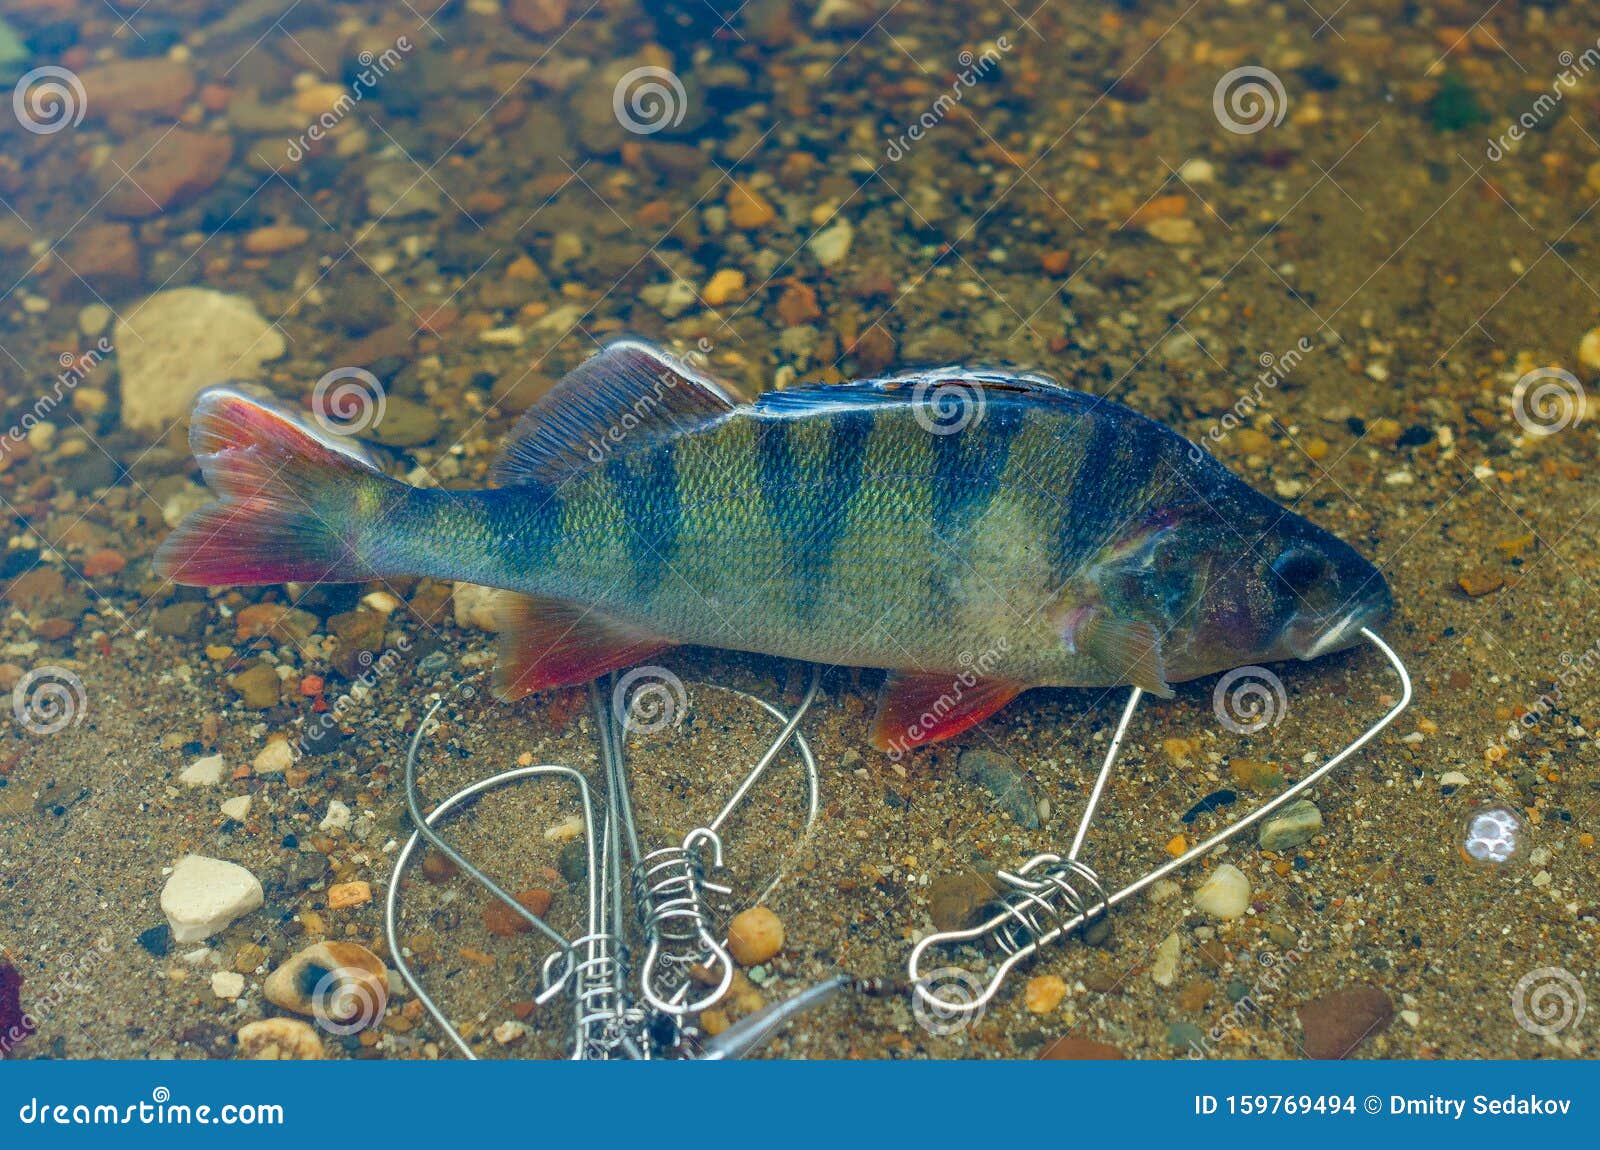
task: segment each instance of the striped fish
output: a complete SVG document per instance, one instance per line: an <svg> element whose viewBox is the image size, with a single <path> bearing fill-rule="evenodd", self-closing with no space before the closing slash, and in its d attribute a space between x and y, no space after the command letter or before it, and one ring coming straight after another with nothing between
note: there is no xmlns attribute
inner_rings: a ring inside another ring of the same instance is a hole
<svg viewBox="0 0 1600 1150"><path fill-rule="evenodd" d="M1254 662L1316 656L1348 646L1389 617L1391 596L1382 574L1347 544L1256 492L1183 437L1121 405L1066 389L1040 376L960 368L768 393L745 405L693 367L642 341L617 341L569 375L525 416L494 470L494 488L468 492L413 488L384 476L353 440L328 433L231 388L204 392L191 419L191 446L219 502L194 513L158 550L157 572L185 584L218 585L364 580L419 574L512 590L495 684L502 699L582 682L681 644L703 645L890 671L870 742L896 752L962 732L1031 686L1102 687L1131 683L1167 697L1172 684Z"/></svg>

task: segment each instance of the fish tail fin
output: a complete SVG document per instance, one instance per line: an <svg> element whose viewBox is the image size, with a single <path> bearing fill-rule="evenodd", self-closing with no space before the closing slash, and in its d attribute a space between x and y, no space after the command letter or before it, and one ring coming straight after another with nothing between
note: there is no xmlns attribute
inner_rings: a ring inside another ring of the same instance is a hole
<svg viewBox="0 0 1600 1150"><path fill-rule="evenodd" d="M380 520L383 508L405 486L387 478L354 442L314 428L289 412L228 387L209 389L198 398L191 419L190 444L206 481L219 500L189 515L160 546L153 561L156 575L184 584L203 586L259 585L286 582L361 582L378 574L357 544L362 526Z"/></svg>

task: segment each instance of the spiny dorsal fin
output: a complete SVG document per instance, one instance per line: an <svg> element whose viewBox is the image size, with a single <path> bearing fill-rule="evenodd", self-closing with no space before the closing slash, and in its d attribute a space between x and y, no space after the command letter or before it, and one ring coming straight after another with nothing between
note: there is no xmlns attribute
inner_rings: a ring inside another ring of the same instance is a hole
<svg viewBox="0 0 1600 1150"><path fill-rule="evenodd" d="M720 385L659 348L641 340L618 340L569 373L523 415L490 475L499 486L517 486L532 483L553 487L621 452L696 428L733 410L738 404Z"/></svg>

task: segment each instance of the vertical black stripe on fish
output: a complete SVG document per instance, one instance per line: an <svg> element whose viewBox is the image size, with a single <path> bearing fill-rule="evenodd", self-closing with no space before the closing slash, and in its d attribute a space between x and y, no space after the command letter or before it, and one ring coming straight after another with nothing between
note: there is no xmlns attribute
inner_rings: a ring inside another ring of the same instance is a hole
<svg viewBox="0 0 1600 1150"><path fill-rule="evenodd" d="M932 526L935 540L951 550L959 549L968 531L979 523L999 490L1010 458L1012 444L1026 417L1026 410L1019 405L997 402L982 410L982 414L958 433L935 436L932 498Z"/></svg>
<svg viewBox="0 0 1600 1150"><path fill-rule="evenodd" d="M825 482L814 491L811 507L814 518L807 526L806 553L803 562L803 578L796 582L799 592L797 607L800 619L810 618L825 600L835 549L848 525L852 504L863 483L866 452L876 422L870 410L844 413L830 421Z"/></svg>
<svg viewBox="0 0 1600 1150"><path fill-rule="evenodd" d="M606 476L625 517L623 531L635 588L647 595L661 582L673 550L681 523L681 510L673 448L671 442L610 459L606 464Z"/></svg>
<svg viewBox="0 0 1600 1150"><path fill-rule="evenodd" d="M1151 438L1117 417L1114 410L1107 408L1080 417L1084 447L1066 495L1056 548L1057 571L1064 579L1074 577L1122 528L1129 509L1137 500L1141 457L1149 455Z"/></svg>

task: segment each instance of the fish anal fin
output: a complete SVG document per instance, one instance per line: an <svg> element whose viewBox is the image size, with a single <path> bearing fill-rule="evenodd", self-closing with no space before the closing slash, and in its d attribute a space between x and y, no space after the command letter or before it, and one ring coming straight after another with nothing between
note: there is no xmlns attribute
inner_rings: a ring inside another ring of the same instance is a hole
<svg viewBox="0 0 1600 1150"><path fill-rule="evenodd" d="M1119 675L1124 682L1128 682L1162 698L1172 698L1174 693L1166 679L1166 669L1161 647L1161 635L1150 623L1130 622L1117 618L1100 608L1093 608L1079 618L1068 637L1069 648L1080 651L1107 670Z"/></svg>
<svg viewBox="0 0 1600 1150"><path fill-rule="evenodd" d="M505 595L500 608L500 647L493 685L498 698L507 702L538 691L584 683L617 668L632 665L676 644L672 641L580 605L561 600L519 595Z"/></svg>
<svg viewBox="0 0 1600 1150"><path fill-rule="evenodd" d="M989 717L1025 689L1026 685L1003 679L978 679L969 685L960 673L892 673L884 686L869 737L871 746L896 758L911 749L953 737Z"/></svg>
<svg viewBox="0 0 1600 1150"><path fill-rule="evenodd" d="M738 403L720 384L659 348L639 339L622 339L614 342L566 375L522 416L490 474L497 486L541 485L554 487L616 455L701 426L734 410Z"/></svg>

